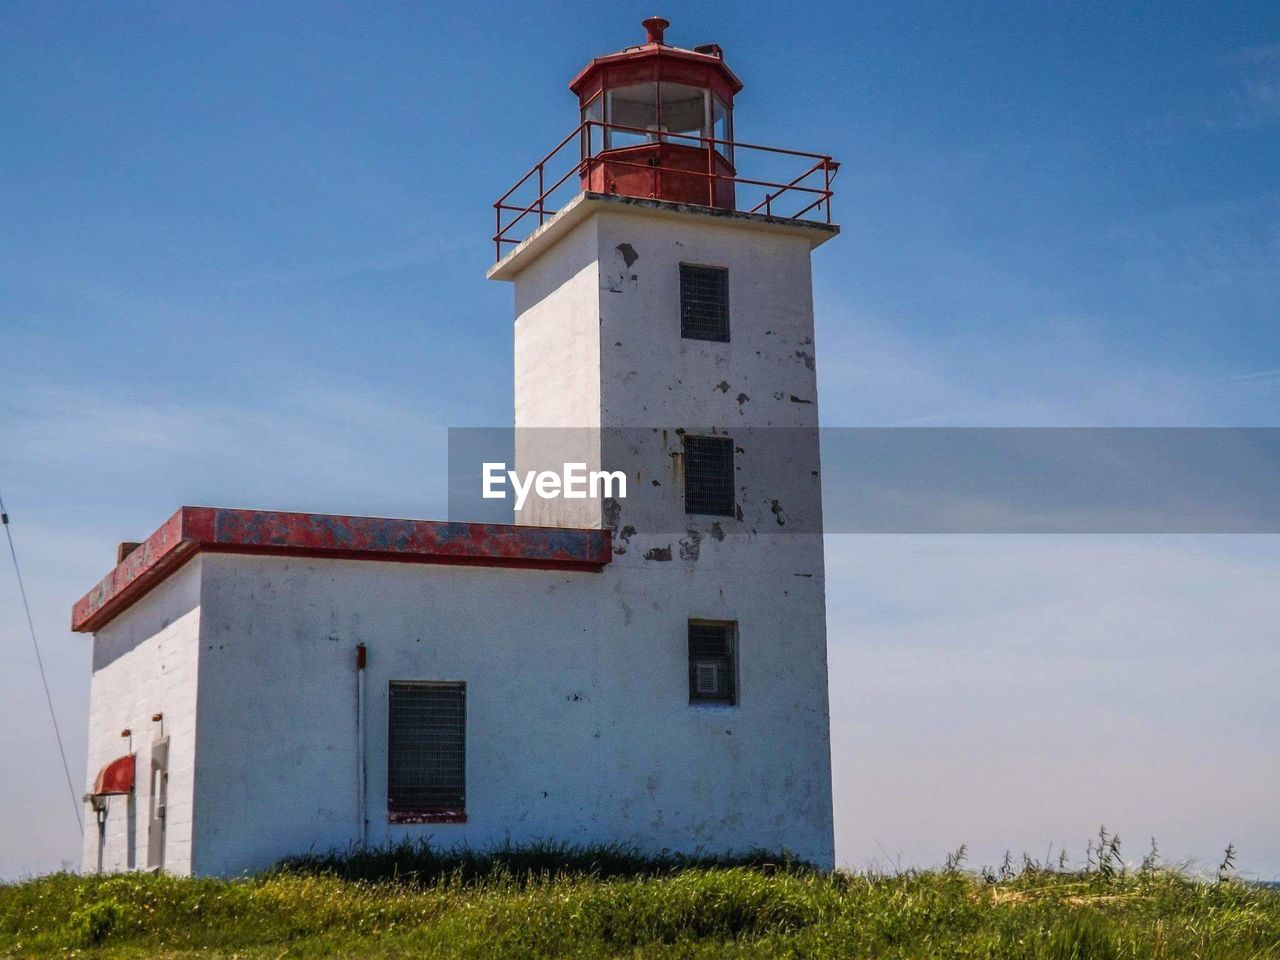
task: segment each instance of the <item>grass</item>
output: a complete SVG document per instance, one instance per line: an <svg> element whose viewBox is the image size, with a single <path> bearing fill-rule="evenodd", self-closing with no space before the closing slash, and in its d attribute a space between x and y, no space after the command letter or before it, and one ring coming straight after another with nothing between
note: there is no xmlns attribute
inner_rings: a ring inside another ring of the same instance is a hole
<svg viewBox="0 0 1280 960"><path fill-rule="evenodd" d="M1280 959L1280 892L1226 878L1207 883L1158 866L1151 855L1137 871L1124 868L1117 845L1092 850L1085 871L1052 870L1029 859L971 873L963 870L963 847L940 870L827 875L757 855L733 862L644 857L623 849L576 850L550 846L481 854L443 854L418 845L358 855L299 858L259 877L225 880L134 874L83 876L63 873L0 887L0 956L133 958L212 956L250 958L318 957L659 957L704 958L837 957L906 960L947 957L1010 960L1110 960L1114 958L1196 958L1200 960Z"/></svg>

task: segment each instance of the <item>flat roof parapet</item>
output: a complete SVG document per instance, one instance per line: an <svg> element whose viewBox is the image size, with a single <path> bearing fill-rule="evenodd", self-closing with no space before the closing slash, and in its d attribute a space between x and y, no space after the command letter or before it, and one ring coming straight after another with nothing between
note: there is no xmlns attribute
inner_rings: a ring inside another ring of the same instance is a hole
<svg viewBox="0 0 1280 960"><path fill-rule="evenodd" d="M281 555L381 561L565 570L600 571L612 558L611 532L603 529L581 529L400 519L183 506L143 543L128 553L104 579L73 606L71 629L77 632L97 631L199 552Z"/></svg>
<svg viewBox="0 0 1280 960"><path fill-rule="evenodd" d="M763 229L805 237L814 249L840 233L840 227L836 224L662 200L583 191L576 196L516 244L486 271L486 278L510 282L555 242L590 214L604 210L679 218L691 217L716 222L729 226Z"/></svg>

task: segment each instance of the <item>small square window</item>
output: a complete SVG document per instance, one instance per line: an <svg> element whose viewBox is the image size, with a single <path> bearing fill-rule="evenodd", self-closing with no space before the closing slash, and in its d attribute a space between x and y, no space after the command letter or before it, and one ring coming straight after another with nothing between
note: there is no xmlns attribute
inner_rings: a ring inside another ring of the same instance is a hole
<svg viewBox="0 0 1280 960"><path fill-rule="evenodd" d="M685 436L684 441L685 513L724 516L735 516L735 480L733 440L729 438L697 436Z"/></svg>
<svg viewBox="0 0 1280 960"><path fill-rule="evenodd" d="M689 703L713 703L731 705L736 704L736 624L732 622L698 621L691 620L688 624L689 668Z"/></svg>
<svg viewBox="0 0 1280 960"><path fill-rule="evenodd" d="M680 264L681 326L681 338L720 342L729 342L728 268Z"/></svg>
<svg viewBox="0 0 1280 960"><path fill-rule="evenodd" d="M465 822L465 682L391 682L389 691L388 781L387 786L389 821L405 823L444 822Z"/></svg>

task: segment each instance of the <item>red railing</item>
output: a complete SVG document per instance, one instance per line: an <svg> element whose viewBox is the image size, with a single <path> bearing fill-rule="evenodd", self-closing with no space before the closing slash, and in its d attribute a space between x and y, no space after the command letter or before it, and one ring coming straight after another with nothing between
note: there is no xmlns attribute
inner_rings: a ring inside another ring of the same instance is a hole
<svg viewBox="0 0 1280 960"><path fill-rule="evenodd" d="M706 178L708 206L717 206L717 185L726 182L734 184L735 210L797 220L821 219L831 224L832 183L840 164L826 155L684 134L655 131L586 119L559 143L494 203L496 228L494 236L496 258L501 260L504 245L516 245L557 212L558 196L569 200L583 190L582 180L597 162L607 162L610 168L644 170L653 180L652 196L658 196L658 180L663 173L684 178ZM646 138L639 144L685 141L706 152L706 171L629 160L612 149L589 154L585 145L593 142L592 128L600 128L599 139L603 143L607 130ZM785 182L739 175L736 166L731 174L716 172L717 159L724 164L728 156L741 165L744 152L754 159L767 154L770 161L794 162L803 171ZM581 145L577 158L547 187L547 182L565 159L561 152L576 140ZM779 212L776 206L785 195L784 210L792 199L801 207L793 213ZM528 204L512 198L536 189L536 194ZM745 187L746 201L737 187Z"/></svg>

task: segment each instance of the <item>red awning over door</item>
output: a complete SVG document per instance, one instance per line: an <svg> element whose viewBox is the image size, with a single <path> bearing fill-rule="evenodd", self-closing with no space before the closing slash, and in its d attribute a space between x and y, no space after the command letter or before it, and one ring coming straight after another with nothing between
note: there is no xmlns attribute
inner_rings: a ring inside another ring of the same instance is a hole
<svg viewBox="0 0 1280 960"><path fill-rule="evenodd" d="M135 783L135 754L130 754L111 761L104 766L97 775L93 791L94 796L129 794L133 792Z"/></svg>

